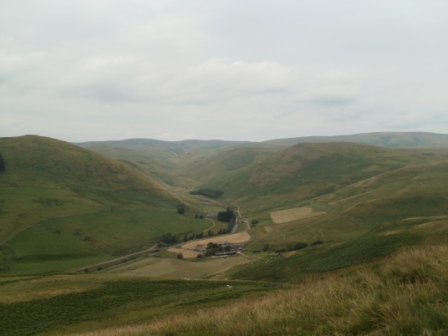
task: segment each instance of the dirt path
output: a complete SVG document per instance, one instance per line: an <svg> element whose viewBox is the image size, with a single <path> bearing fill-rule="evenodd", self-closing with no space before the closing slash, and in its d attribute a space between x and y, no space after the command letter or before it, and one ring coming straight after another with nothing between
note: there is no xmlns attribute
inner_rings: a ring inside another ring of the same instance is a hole
<svg viewBox="0 0 448 336"><path fill-rule="evenodd" d="M213 224L211 227L204 230L203 231L203 232L207 232L207 231L212 229L214 228L216 224L214 220L207 218L205 219L208 220L212 222Z"/></svg>

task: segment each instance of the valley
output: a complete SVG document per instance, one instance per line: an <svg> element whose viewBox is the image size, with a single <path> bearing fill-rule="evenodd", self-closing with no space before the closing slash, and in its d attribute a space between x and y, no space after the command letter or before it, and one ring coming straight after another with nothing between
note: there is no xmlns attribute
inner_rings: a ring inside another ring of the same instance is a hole
<svg viewBox="0 0 448 336"><path fill-rule="evenodd" d="M372 133L330 138L279 139L260 143L198 140L171 142L141 139L73 144L38 136L0 138L0 152L5 168L0 174L0 315L5 319L0 325L1 335L196 335L301 334L306 335L351 334L442 334L448 327L446 274L448 238L448 141L446 136L426 133ZM244 244L244 248L228 255L215 254L211 244ZM221 212L232 214L230 221L218 219ZM209 190L205 193L191 193L198 190Z"/></svg>

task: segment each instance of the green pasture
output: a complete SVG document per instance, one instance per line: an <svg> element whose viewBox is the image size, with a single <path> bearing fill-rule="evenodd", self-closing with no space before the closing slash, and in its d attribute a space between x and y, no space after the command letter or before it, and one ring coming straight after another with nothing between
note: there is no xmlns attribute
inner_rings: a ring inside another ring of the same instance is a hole
<svg viewBox="0 0 448 336"><path fill-rule="evenodd" d="M50 263L44 269L54 271L68 271L84 262L89 265L90 261L102 261L106 259L135 252L154 245L162 235L168 232L181 235L191 232L199 233L209 227L210 222L176 214L174 209L170 211L166 210L153 209L136 211L127 210L119 211L112 211L108 210L76 216L72 216L47 220L32 226L18 234L8 241L6 246L14 252L11 262L11 269L8 273L32 274L36 268L36 264L43 264L46 260ZM27 267L30 267L30 271L26 272Z"/></svg>
<svg viewBox="0 0 448 336"><path fill-rule="evenodd" d="M342 242L356 237L366 232L370 229L366 224L359 222L348 216L336 213L331 213L303 219L281 224L259 225L251 230L251 237L255 237L250 245L251 249L261 249L266 243L270 245L271 250L285 248L298 242L305 242L310 245L313 241L319 240L326 242L330 241L335 242Z"/></svg>
<svg viewBox="0 0 448 336"><path fill-rule="evenodd" d="M448 240L448 219L426 218L421 219L392 221L387 225L379 225L371 228L367 231L351 237L347 236L345 240L341 241L324 240L323 244L307 247L298 251L279 254L266 253L256 254L259 258L244 265L240 265L229 271L229 276L235 279L242 279L287 282L295 282L309 275L320 274L367 263L387 257L405 247L429 246L446 244Z"/></svg>
<svg viewBox="0 0 448 336"><path fill-rule="evenodd" d="M58 188L54 189L28 186L30 187L2 187L0 199L0 216L2 224L0 230L0 242L4 241L25 228L38 222L48 219L58 217L100 210L103 206L93 200L81 197L76 193L67 189Z"/></svg>

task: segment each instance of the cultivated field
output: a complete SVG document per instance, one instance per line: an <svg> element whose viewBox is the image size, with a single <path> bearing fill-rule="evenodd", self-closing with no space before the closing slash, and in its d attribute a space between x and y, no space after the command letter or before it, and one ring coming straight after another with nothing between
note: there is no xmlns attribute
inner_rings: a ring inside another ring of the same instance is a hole
<svg viewBox="0 0 448 336"><path fill-rule="evenodd" d="M327 212L313 212L313 209L310 207L298 207L300 208L295 208L284 210L276 211L270 213L272 219L275 224L281 224L290 222L315 216L321 215Z"/></svg>

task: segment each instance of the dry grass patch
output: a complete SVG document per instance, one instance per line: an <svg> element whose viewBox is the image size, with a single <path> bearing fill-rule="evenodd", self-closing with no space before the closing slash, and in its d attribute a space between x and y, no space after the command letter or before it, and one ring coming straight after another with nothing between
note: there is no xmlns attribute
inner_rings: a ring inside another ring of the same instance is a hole
<svg viewBox="0 0 448 336"><path fill-rule="evenodd" d="M303 219L320 215L327 213L325 212L313 212L313 209L310 207L298 207L300 208L295 208L284 210L276 211L270 213L272 219L275 224L281 224L291 222L297 220Z"/></svg>
<svg viewBox="0 0 448 336"><path fill-rule="evenodd" d="M6 303L30 301L29 300L47 298L72 293L77 293L95 289L102 286L102 281L98 281L94 278L79 276L78 277L72 276L59 275L55 276L52 276L20 281L13 281L10 283L3 284L0 293L0 303Z"/></svg>
<svg viewBox="0 0 448 336"><path fill-rule="evenodd" d="M448 216L444 215L442 216L429 216L417 217L413 217L402 219L402 221L407 221L430 220L439 220L448 219Z"/></svg>

